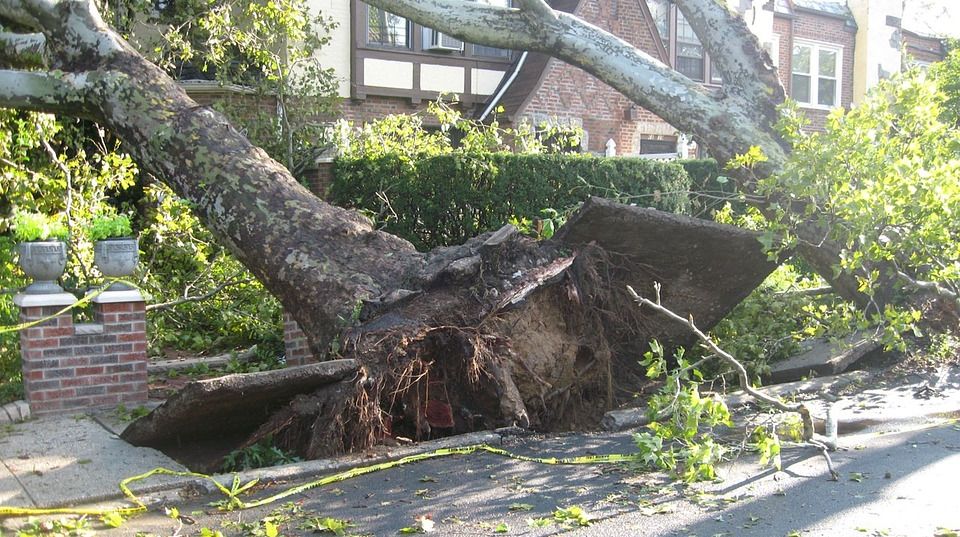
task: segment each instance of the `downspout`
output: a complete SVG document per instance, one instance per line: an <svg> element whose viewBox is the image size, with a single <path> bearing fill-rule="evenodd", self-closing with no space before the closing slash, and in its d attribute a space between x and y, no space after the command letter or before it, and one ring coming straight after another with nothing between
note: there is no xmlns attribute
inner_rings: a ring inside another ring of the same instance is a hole
<svg viewBox="0 0 960 537"><path fill-rule="evenodd" d="M483 112L479 118L481 122L495 109L500 100L517 76L524 63L528 53L527 51L523 51L519 59L518 60L515 68L508 79L500 88L500 89Z"/></svg>

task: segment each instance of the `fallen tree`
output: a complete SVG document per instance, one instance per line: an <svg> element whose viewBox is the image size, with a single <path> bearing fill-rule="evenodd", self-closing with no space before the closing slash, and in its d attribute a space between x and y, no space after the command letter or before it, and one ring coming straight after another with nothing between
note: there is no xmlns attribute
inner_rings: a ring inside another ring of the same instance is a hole
<svg viewBox="0 0 960 537"><path fill-rule="evenodd" d="M633 385L636 352L653 336L670 345L690 341L666 321L638 314L623 291L626 284L645 289L648 280L664 284L663 305L693 316L706 330L754 287L773 268L753 235L731 228L592 200L549 244L535 244L508 227L457 246L420 253L404 240L377 231L360 215L323 203L297 184L288 171L251 144L219 114L192 101L174 81L142 57L105 24L91 0L0 0L0 105L94 119L119 136L143 170L158 177L189 202L213 234L252 271L300 323L316 356L340 355L362 364L351 383L300 395L247 435L246 445L269 435L308 458L363 447L387 433L421 438L443 432L514 423L560 429L596 419ZM747 193L759 180L782 167L788 150L773 128L783 93L770 62L742 21L713 0L682 0L677 3L712 55L726 83L720 90L701 87L614 37L536 0L523 0L513 9L459 1L371 0L375 4L472 41L497 46L543 50L582 67L682 129L696 134L722 162L759 145L766 158L736 172ZM845 296L867 302L854 276L832 271L839 251L815 224L799 227L801 253Z"/></svg>

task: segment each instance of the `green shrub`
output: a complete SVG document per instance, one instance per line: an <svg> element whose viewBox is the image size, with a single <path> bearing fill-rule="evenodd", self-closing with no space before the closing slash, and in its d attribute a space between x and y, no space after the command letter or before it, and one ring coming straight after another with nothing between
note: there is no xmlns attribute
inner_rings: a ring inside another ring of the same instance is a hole
<svg viewBox="0 0 960 537"><path fill-rule="evenodd" d="M16 214L13 225L15 239L20 242L51 240L65 240L68 236L68 229L61 218L55 216L51 217L46 214L38 212L21 212Z"/></svg>
<svg viewBox="0 0 960 537"><path fill-rule="evenodd" d="M716 190L718 186L725 185L727 182L717 183L717 179L721 177L720 169L717 161L711 158L705 159L689 159L676 161L676 163L681 165L690 177L691 184L694 191L707 190Z"/></svg>
<svg viewBox="0 0 960 537"><path fill-rule="evenodd" d="M498 228L512 219L539 219L544 208L569 209L593 195L676 213L688 213L690 177L679 164L635 158L600 158L587 155L556 154L470 153L455 152L416 159L387 155L371 158L339 158L334 165L334 181L330 194L332 203L359 209L372 216L384 230L409 240L420 249L461 243L482 232Z"/></svg>
<svg viewBox="0 0 960 537"><path fill-rule="evenodd" d="M133 235L130 218L125 215L119 214L109 214L107 215L100 215L93 218L88 227L88 234L91 241L96 241L114 238L129 237Z"/></svg>

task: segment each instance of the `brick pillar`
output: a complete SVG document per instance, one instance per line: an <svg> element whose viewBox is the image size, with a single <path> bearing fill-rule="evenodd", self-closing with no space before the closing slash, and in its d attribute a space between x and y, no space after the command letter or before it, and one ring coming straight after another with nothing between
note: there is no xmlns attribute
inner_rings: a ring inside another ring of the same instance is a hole
<svg viewBox="0 0 960 537"><path fill-rule="evenodd" d="M284 340L286 363L288 367L303 365L315 361L309 347L305 335L293 317L284 310L283 314L284 336Z"/></svg>
<svg viewBox="0 0 960 537"><path fill-rule="evenodd" d="M308 170L304 174L306 178L308 189L315 195L320 198L325 200L333 182L333 167L334 155L326 155L317 159L313 168Z"/></svg>
<svg viewBox="0 0 960 537"><path fill-rule="evenodd" d="M147 367L144 299L138 290L104 292L93 299L95 323L73 324L72 310L20 332L25 397L33 416L116 405L120 403L140 404L147 401ZM19 294L14 301L21 309L21 319L26 322L51 316L64 307L77 302L71 294L62 293L51 295Z"/></svg>

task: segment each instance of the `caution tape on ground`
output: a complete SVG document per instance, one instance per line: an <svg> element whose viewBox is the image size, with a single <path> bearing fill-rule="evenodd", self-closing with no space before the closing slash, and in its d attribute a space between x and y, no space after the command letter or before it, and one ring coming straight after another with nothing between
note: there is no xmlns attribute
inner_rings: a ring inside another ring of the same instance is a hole
<svg viewBox="0 0 960 537"><path fill-rule="evenodd" d="M239 476L235 476L232 485L228 488L211 476L202 473L176 471L163 468L156 468L145 473L127 478L120 482L119 489L131 505L117 508L36 508L0 507L0 518L54 515L74 515L105 516L115 514L127 517L146 512L148 507L130 488L131 484L159 475L197 478L210 482L225 498L217 504L224 510L249 509L264 506L318 487L340 482L364 475L426 460L457 455L467 455L479 452L484 452L521 461L554 465L620 464L640 461L638 454L618 454L592 455L564 458L547 458L524 456L485 444L475 444L461 447L443 448L386 462L354 468L313 481L291 487L270 496L251 501L244 501L239 497L257 484L258 479L240 485Z"/></svg>
<svg viewBox="0 0 960 537"><path fill-rule="evenodd" d="M109 278L100 288L86 294L75 302L67 306L48 316L14 325L0 325L0 335L7 333L20 331L29 328L33 327L56 318L70 310L82 307L109 289L115 283L122 283L131 286L135 286L131 282L118 278Z"/></svg>

